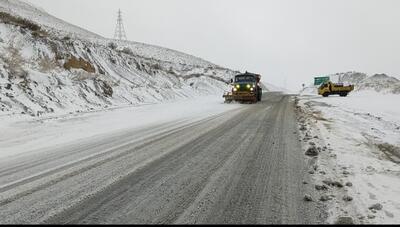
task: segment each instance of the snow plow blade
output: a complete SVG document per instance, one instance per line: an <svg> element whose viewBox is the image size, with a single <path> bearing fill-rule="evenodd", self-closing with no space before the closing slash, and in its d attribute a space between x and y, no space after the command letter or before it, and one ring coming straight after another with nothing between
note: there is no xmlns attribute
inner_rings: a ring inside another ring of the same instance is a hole
<svg viewBox="0 0 400 227"><path fill-rule="evenodd" d="M257 101L257 96L254 94L246 92L240 93L234 93L228 92L223 95L223 98L225 98L225 103L229 103L233 101L240 102L247 102L256 103Z"/></svg>

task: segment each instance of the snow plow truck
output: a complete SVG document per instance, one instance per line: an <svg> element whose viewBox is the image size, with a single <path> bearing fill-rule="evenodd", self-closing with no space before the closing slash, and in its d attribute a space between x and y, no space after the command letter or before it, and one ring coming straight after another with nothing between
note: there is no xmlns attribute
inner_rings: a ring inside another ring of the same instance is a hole
<svg viewBox="0 0 400 227"><path fill-rule="evenodd" d="M343 97L346 97L350 92L354 90L354 85L344 86L343 84L337 83L333 83L329 81L330 82L326 82L321 85L318 90L318 94L324 96L322 97L327 97L330 95L339 95Z"/></svg>
<svg viewBox="0 0 400 227"><path fill-rule="evenodd" d="M260 85L261 75L247 72L246 73L237 75L231 81L232 89L230 92L226 92L223 96L225 99L225 103L229 103L233 101L244 103L255 103L262 100L262 89Z"/></svg>

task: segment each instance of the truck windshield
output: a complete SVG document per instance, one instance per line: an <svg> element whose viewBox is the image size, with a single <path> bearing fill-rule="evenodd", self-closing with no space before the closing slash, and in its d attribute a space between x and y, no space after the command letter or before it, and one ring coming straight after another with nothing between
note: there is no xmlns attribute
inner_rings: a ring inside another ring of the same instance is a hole
<svg viewBox="0 0 400 227"><path fill-rule="evenodd" d="M254 76L248 76L245 75L241 76L237 76L235 77L235 81L236 83L245 82L255 82L255 80Z"/></svg>

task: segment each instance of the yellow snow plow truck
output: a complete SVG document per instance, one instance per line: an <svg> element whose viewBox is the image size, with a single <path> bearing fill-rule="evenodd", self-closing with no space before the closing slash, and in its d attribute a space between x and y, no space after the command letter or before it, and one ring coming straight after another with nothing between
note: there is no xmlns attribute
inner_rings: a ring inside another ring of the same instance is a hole
<svg viewBox="0 0 400 227"><path fill-rule="evenodd" d="M343 84L337 83L333 83L329 81L330 82L326 82L321 85L318 90L318 94L324 96L322 97L327 97L330 95L339 95L343 97L346 97L350 92L354 90L354 85L344 86Z"/></svg>
<svg viewBox="0 0 400 227"><path fill-rule="evenodd" d="M254 103L261 101L262 97L262 89L260 83L261 75L247 72L246 73L237 75L231 81L232 89L230 92L226 92L222 97L225 98L225 102L228 103L233 102L231 101Z"/></svg>

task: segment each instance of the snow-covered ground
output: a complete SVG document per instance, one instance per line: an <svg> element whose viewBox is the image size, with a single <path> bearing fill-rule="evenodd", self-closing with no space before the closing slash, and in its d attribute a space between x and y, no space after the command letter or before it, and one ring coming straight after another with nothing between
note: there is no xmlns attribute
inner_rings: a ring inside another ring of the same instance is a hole
<svg viewBox="0 0 400 227"><path fill-rule="evenodd" d="M332 96L327 98L311 95L311 89L308 95L302 94L298 99L300 128L302 132L305 150L315 145L320 151L319 156L310 159L315 171L310 171L317 183L324 184L323 180L333 180L341 183L343 187L330 187L326 190L320 188L322 195L331 196L328 202L330 209L330 222L335 222L338 217L351 216L356 223L400 223L400 114L399 95L389 94L384 94L372 91L353 92L347 97Z"/></svg>
<svg viewBox="0 0 400 227"><path fill-rule="evenodd" d="M238 104L232 104L228 105L223 103L223 99L219 96L207 96L186 100L182 100L160 104L112 109L108 111L102 111L52 117L46 117L32 118L25 116L21 116L18 118L1 118L0 125L0 158L3 162L7 158L12 158L16 156L34 152L42 152L50 147L65 146L71 143L79 143L79 141L87 141L93 139L97 139L102 136L112 135L129 130L139 135L142 128L151 128L152 126L167 125L172 124L169 129L175 127L197 121L226 112L227 111L242 108L244 107Z"/></svg>

